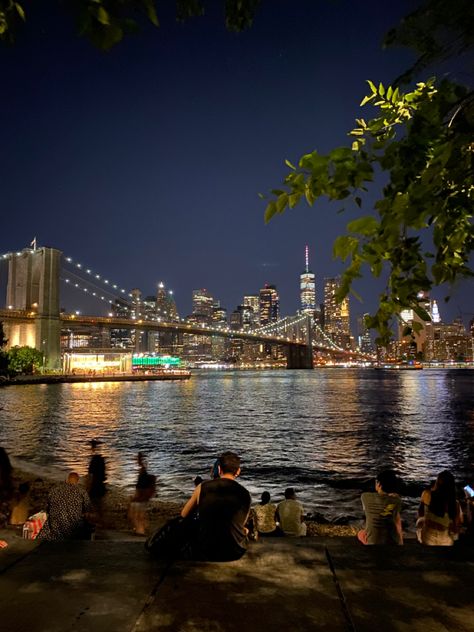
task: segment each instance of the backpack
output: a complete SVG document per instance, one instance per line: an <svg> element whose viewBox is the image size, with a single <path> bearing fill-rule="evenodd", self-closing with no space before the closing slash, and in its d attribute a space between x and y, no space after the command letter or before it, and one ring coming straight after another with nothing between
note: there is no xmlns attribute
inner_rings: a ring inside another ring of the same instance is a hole
<svg viewBox="0 0 474 632"><path fill-rule="evenodd" d="M145 542L145 550L152 556L157 559L171 560L178 559L191 559L194 546L193 546L196 539L197 522L191 518L176 517L169 520L160 528L155 531Z"/></svg>

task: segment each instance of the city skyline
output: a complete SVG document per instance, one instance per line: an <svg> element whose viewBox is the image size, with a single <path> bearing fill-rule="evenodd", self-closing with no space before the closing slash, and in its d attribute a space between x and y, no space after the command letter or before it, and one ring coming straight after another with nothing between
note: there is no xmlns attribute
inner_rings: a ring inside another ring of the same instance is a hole
<svg viewBox="0 0 474 632"><path fill-rule="evenodd" d="M184 319L196 313L194 295L203 293L210 298L209 307L218 305L221 311L225 312L229 323L234 311L249 304L248 299L253 296L258 300L263 290L270 287L276 294L277 306L276 310L280 317L290 316L300 312L310 312L304 302L308 296L308 288L304 289L309 280L314 283L316 289L310 289L310 295L314 293L316 300L314 311L318 312L328 304L327 291L329 286L338 285L340 275L317 277L310 268L310 249L305 244L302 258L304 262L301 273L294 279L294 289L298 294L298 303L294 312L281 311L280 293L277 284L265 282L261 288L251 289L242 296L236 298L236 302L230 305L225 305L217 293L202 286L186 290L190 299L190 309L186 312L181 309L182 304L186 304L185 293L169 287L165 280L158 281L153 288L143 288L135 284L133 288L122 288L118 279L108 279L97 271L87 267L86 263L64 256L64 264L69 264L69 271L65 268L61 276L62 293L61 309L78 313L87 314L107 315L118 300L122 299L131 304L138 299L145 305L149 299L155 300L158 305L163 298L163 293L167 294L180 318ZM360 329L359 320L366 314L354 298L349 295L339 306L333 306L334 298L329 299L330 309L337 311L337 321L341 316L340 311L345 312L349 330L345 332L357 336ZM435 298L430 296L435 305L436 317L433 322L451 323L460 318L467 329L473 319L474 314L456 314L450 320ZM0 306L7 307L6 280L7 258L2 258L8 253L0 253L0 289L1 295ZM42 247L36 236L24 250ZM397 339L397 328L394 324L394 335ZM77 268L78 276L74 278L74 268ZM125 314L132 308L124 306ZM334 286L329 293L334 295ZM406 312L401 315L406 318Z"/></svg>
<svg viewBox="0 0 474 632"><path fill-rule="evenodd" d="M343 263L332 260L332 244L357 209L338 215L338 207L319 200L314 209L303 205L263 225L264 202L257 197L277 183L285 170L284 162L316 148L322 151L346 142L369 78L388 83L403 70L414 56L405 50L381 50L382 36L412 8L408 0L384 8L374 1L356 7L348 1L337 4L299 0L297 12L293 1L276 3L263 2L252 27L239 35L226 31L220 11L212 5L205 17L176 25L170 6L161 10L159 31L147 28L105 55L64 27L53 8L33 7L16 45L0 49L5 94L0 111L6 122L0 165L2 176L2 214L7 229L0 236L0 252L22 250L36 234L39 244L56 247L130 290L138 285L145 295L154 293L159 280L174 291L180 314L192 312L192 289L206 287L231 313L247 293L256 293L267 283L278 287L282 313L294 314L300 305L299 277L303 270L302 250L309 245L319 304L326 279L342 273ZM450 321L461 313L465 323L473 316L474 302L471 282L461 283L446 306L442 291L434 291L443 319ZM374 310L383 281L375 282L368 274L354 285L365 301L351 299L352 317ZM48 17L38 30L42 10Z"/></svg>

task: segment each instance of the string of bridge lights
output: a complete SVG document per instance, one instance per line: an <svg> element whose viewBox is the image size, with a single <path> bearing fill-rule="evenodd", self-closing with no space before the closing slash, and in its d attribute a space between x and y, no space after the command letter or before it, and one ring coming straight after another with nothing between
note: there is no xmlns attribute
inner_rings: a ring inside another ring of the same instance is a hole
<svg viewBox="0 0 474 632"><path fill-rule="evenodd" d="M270 323L254 331L257 333L265 333L267 334L275 332L278 334L285 333L288 326L293 326L305 321L307 319L307 315L302 315L295 319L291 317L286 317L276 323L278 324ZM318 324L314 323L318 332L333 349L339 351L343 351L343 349L336 344L328 334L324 332ZM317 345L317 343L313 341L313 345Z"/></svg>
<svg viewBox="0 0 474 632"><path fill-rule="evenodd" d="M345 350L340 347L323 331L319 325L315 324L317 330L320 335L328 342L329 346L338 351L343 351ZM317 344L314 340L313 342L313 347Z"/></svg>
<svg viewBox="0 0 474 632"><path fill-rule="evenodd" d="M119 285L112 283L107 279L102 276L91 269L85 267L82 263L75 260L71 257L67 256L65 258L66 263L70 263L95 279L99 280L106 285L108 285L114 289L118 290L122 294L124 294L133 299L133 294L129 293L124 289L119 287Z"/></svg>
<svg viewBox="0 0 474 632"><path fill-rule="evenodd" d="M114 301L100 292L94 291L73 279L66 277L60 277L60 280L66 284L95 298L109 304L109 305L119 307L119 309L129 312L135 312L137 308L132 305L125 303L124 299L117 297ZM162 317L154 317L147 314L144 318L144 320L160 322L162 321ZM143 315L140 311L137 316L137 313L131 314L131 319L141 319ZM76 274L72 273L72 276L81 279ZM114 295L106 290L104 293Z"/></svg>
<svg viewBox="0 0 474 632"><path fill-rule="evenodd" d="M121 300L119 305L120 309L129 312L135 311L135 307L124 304L127 301L119 295L121 294L133 299L133 294L126 291L125 289L103 277L91 269L86 267L80 262L69 256L64 256L65 261L88 275L93 279L90 283L96 287L95 280L100 281L109 287L98 291L93 291L79 283L67 277L59 277L65 283L97 299L112 305L117 304L117 299ZM278 324L270 323L260 328L249 331L243 333L270 335L285 337L281 334L287 334L286 330L289 325L294 326L302 322L307 319L307 315L302 315L298 318L293 320L290 316L278 321ZM315 322L316 329L333 349L341 351L342 350ZM0 255L0 259L7 259L13 256L21 256L21 252L11 252ZM115 300L107 298L104 294L114 295L109 288L111 288L120 292ZM147 316L147 320L160 322L161 318ZM81 278L72 271L69 274L77 278ZM136 319L136 314L131 317ZM143 316L139 312L138 317ZM316 344L313 340L313 345Z"/></svg>

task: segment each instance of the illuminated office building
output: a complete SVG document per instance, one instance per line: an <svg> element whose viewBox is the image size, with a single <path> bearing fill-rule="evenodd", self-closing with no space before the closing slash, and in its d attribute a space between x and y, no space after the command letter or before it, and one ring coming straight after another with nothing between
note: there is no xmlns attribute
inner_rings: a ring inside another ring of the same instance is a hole
<svg viewBox="0 0 474 632"><path fill-rule="evenodd" d="M370 316L366 312L364 315L359 317L357 321L358 325L358 346L361 352L367 354L373 353L374 349L371 335L370 331L365 323L365 317Z"/></svg>
<svg viewBox="0 0 474 632"><path fill-rule="evenodd" d="M340 303L336 299L336 294L340 287L341 281L340 277L325 278L324 295L324 330L333 340L337 345L345 349L351 348L350 323L350 315L349 300L347 296Z"/></svg>
<svg viewBox="0 0 474 632"><path fill-rule="evenodd" d="M435 300L431 300L428 292L420 291L417 295L418 304L428 315L431 320L425 321L411 309L402 310L400 314L401 319L398 329L398 340L402 343L402 347L412 344L413 349L418 353L422 353L428 340L432 335L434 325L441 323L441 318L438 306ZM422 329L407 336L403 335L406 327L412 327L414 322L422 325Z"/></svg>
<svg viewBox="0 0 474 632"><path fill-rule="evenodd" d="M205 289L194 289L192 295L192 312L194 316L201 317L201 320L208 323L212 322L214 304L214 300L210 293Z"/></svg>
<svg viewBox="0 0 474 632"><path fill-rule="evenodd" d="M451 362L471 360L473 356L473 339L466 330L464 325L461 319L457 319L451 324L447 324L439 322L435 323L433 322L426 325L426 334L425 341L423 346L424 360L430 362Z"/></svg>
<svg viewBox="0 0 474 632"><path fill-rule="evenodd" d="M306 313L313 316L316 309L316 307L315 274L309 270L309 250L307 245L305 251L305 271L300 276L300 293L301 309L302 313Z"/></svg>
<svg viewBox="0 0 474 632"><path fill-rule="evenodd" d="M215 301L213 308L212 323L214 327L223 328L227 327L227 311L225 307L221 307L219 301Z"/></svg>
<svg viewBox="0 0 474 632"><path fill-rule="evenodd" d="M275 286L267 284L260 290L259 299L260 325L264 326L279 319L279 297Z"/></svg>
<svg viewBox="0 0 474 632"><path fill-rule="evenodd" d="M243 298L243 306L248 309L250 327L258 326L260 321L259 306L259 295L245 295Z"/></svg>
<svg viewBox="0 0 474 632"><path fill-rule="evenodd" d="M179 318L174 297L172 290L167 290L163 282L162 281L158 284L156 302L156 313L158 318L165 322L177 322Z"/></svg>

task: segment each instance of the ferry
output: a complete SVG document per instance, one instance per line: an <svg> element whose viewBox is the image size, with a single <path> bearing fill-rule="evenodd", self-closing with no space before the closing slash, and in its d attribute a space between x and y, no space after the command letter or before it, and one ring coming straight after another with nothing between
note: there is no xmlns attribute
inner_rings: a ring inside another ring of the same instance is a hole
<svg viewBox="0 0 474 632"><path fill-rule="evenodd" d="M405 361L407 362L393 363L382 363L375 366L374 368L378 370L423 370L423 364L418 361Z"/></svg>

